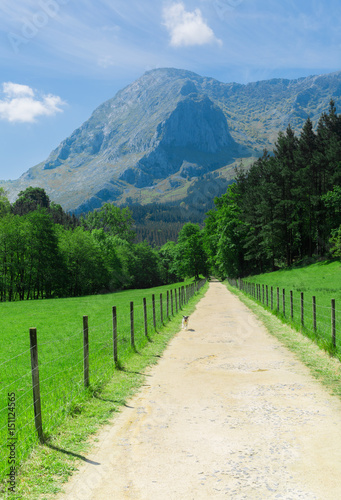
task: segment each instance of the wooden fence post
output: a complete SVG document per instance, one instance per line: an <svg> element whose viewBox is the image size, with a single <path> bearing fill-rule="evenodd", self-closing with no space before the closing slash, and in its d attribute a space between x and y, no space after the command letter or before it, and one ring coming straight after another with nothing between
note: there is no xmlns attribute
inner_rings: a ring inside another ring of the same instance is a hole
<svg viewBox="0 0 341 500"><path fill-rule="evenodd" d="M145 336L148 336L148 330L147 313L147 307L146 298L143 298L143 302L144 316L144 324Z"/></svg>
<svg viewBox="0 0 341 500"><path fill-rule="evenodd" d="M169 292L167 289L167 296L166 311L166 317L169 318Z"/></svg>
<svg viewBox="0 0 341 500"><path fill-rule="evenodd" d="M153 319L153 324L155 331L156 329L156 319L155 302L155 296L156 295L152 294L152 303Z"/></svg>
<svg viewBox="0 0 341 500"><path fill-rule="evenodd" d="M83 316L83 348L84 370L84 387L88 388L90 384L89 373L89 337L88 320L88 316Z"/></svg>
<svg viewBox="0 0 341 500"><path fill-rule="evenodd" d="M294 316L293 309L293 291L290 291L290 300L291 316L292 321Z"/></svg>
<svg viewBox="0 0 341 500"><path fill-rule="evenodd" d="M279 287L277 287L277 312L279 312Z"/></svg>
<svg viewBox="0 0 341 500"><path fill-rule="evenodd" d="M285 317L285 289L284 288L282 292L283 294L283 298L282 296L283 302L283 314Z"/></svg>
<svg viewBox="0 0 341 500"><path fill-rule="evenodd" d="M39 440L42 444L44 441L43 430L42 425L41 402L40 396L39 373L38 353L37 338L37 332L36 328L30 328L29 332L30 336L31 365L32 377L33 397L34 411L35 421L35 425L38 435Z"/></svg>
<svg viewBox="0 0 341 500"><path fill-rule="evenodd" d="M163 306L162 293L160 293L160 311L161 325L163 322Z"/></svg>
<svg viewBox="0 0 341 500"><path fill-rule="evenodd" d="M304 327L304 294L305 293L301 292L301 326Z"/></svg>
<svg viewBox="0 0 341 500"><path fill-rule="evenodd" d="M178 307L177 296L177 292L175 288L174 290L175 306L175 310L177 314L178 311Z"/></svg>
<svg viewBox="0 0 341 500"><path fill-rule="evenodd" d="M271 285L271 310L273 310L273 288Z"/></svg>
<svg viewBox="0 0 341 500"><path fill-rule="evenodd" d="M131 342L131 346L133 347L135 346L134 329L134 303L132 302L130 302L130 316Z"/></svg>
<svg viewBox="0 0 341 500"><path fill-rule="evenodd" d="M268 289L268 285L266 285L266 305L268 308L269 304L269 298Z"/></svg>
<svg viewBox="0 0 341 500"><path fill-rule="evenodd" d="M313 327L315 333L317 328L316 319L316 297L314 296L312 297L313 307Z"/></svg>
<svg viewBox="0 0 341 500"><path fill-rule="evenodd" d="M172 288L170 292L171 302L171 315L174 316L174 311L173 296L173 292Z"/></svg>
<svg viewBox="0 0 341 500"><path fill-rule="evenodd" d="M331 299L331 315L332 333L332 343L335 348L336 346L336 324L335 305L335 299Z"/></svg>
<svg viewBox="0 0 341 500"><path fill-rule="evenodd" d="M115 305L112 309L113 325L113 354L115 366L117 366L118 362L118 348L117 329L117 312L116 307Z"/></svg>

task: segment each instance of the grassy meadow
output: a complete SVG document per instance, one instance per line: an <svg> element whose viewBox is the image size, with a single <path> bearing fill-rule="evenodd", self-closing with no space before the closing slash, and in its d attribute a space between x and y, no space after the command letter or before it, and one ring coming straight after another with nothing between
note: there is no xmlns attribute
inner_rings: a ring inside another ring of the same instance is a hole
<svg viewBox="0 0 341 500"><path fill-rule="evenodd" d="M273 286L273 310L277 311L277 288L279 288L279 316L289 322L295 327L317 341L318 345L330 352L334 352L341 360L341 261L324 261L301 267L290 268L269 273L252 276L245 279L243 283L251 283L261 285L261 294L260 301L263 302L263 290L262 285L264 285L264 301L266 306L266 284L268 288L268 297L269 308L271 307L270 294ZM331 322L331 299L335 299L336 333L336 350L332 347ZM304 302L304 328L301 324L301 292L303 292ZM313 314L313 296L316 301L316 332L314 331ZM293 318L291 318L291 310L290 291L293 291ZM283 313L283 288L285 292L285 310Z"/></svg>
<svg viewBox="0 0 341 500"><path fill-rule="evenodd" d="M167 291L173 290L173 310L175 315L175 292L179 306L179 288L187 283L182 283L145 290L133 290L112 294L75 298L5 303L1 303L0 398L0 498L1 496L1 483L8 472L8 406L9 394L15 396L16 465L20 465L29 455L37 441L32 400L32 382L29 331L31 327L37 328L39 369L42 415L44 437L48 441L66 416L81 413L88 400L112 378L116 369L113 357L113 333L112 306L117 307L118 367L124 370L131 356L142 351L155 334L152 311L152 295L155 294L156 314L156 332L168 322L166 304ZM90 389L84 389L83 374L83 315L88 316L89 337ZM130 301L134 302L135 347L131 347L130 328ZM147 302L148 328L148 338L144 334L143 297ZM163 297L163 323L160 316L160 296L161 292ZM169 318L171 318L171 309L169 305ZM184 312L189 306L183 305Z"/></svg>

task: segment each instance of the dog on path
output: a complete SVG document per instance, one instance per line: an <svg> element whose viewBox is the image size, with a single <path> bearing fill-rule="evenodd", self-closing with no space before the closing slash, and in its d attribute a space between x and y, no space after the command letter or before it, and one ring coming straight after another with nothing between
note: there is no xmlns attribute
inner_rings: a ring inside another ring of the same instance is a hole
<svg viewBox="0 0 341 500"><path fill-rule="evenodd" d="M187 330L188 326L189 316L183 316L182 323L182 329L183 329Z"/></svg>

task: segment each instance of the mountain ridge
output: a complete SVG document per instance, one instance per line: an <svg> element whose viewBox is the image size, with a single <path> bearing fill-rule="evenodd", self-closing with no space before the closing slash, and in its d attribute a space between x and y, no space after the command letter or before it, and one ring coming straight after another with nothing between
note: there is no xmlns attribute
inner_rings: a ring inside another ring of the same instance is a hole
<svg viewBox="0 0 341 500"><path fill-rule="evenodd" d="M216 195L226 188L226 182L233 178L233 167L241 161L246 164L259 156L265 148L271 151L280 130L284 130L289 123L297 133L309 116L316 126L320 114L327 109L332 98L338 106L341 98L341 72L299 78L294 80L284 79L265 80L246 84L226 83L185 70L162 68L147 72L94 110L91 116L55 149L45 161L31 168L15 181L1 182L12 199L22 190L31 185L44 188L52 200L62 205L64 209L79 213L97 208L107 201L122 204L133 202L144 203L187 199L189 190L198 180L208 178L215 171Z"/></svg>

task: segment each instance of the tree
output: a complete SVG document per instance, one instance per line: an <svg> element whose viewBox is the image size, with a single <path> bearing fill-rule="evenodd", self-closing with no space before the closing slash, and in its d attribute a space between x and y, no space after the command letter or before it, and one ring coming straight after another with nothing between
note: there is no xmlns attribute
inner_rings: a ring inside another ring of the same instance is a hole
<svg viewBox="0 0 341 500"><path fill-rule="evenodd" d="M0 219L0 289L1 301L12 301L23 297L25 292L26 268L27 249L29 242L27 224L25 220L19 216L9 214Z"/></svg>
<svg viewBox="0 0 341 500"><path fill-rule="evenodd" d="M29 245L27 250L26 263L26 298L48 298L54 295L58 296L63 288L65 269L59 248L56 227L51 217L46 208L41 208L31 212L24 217L28 225L28 239Z"/></svg>
<svg viewBox="0 0 341 500"><path fill-rule="evenodd" d="M166 284L173 283L181 280L182 278L176 263L177 247L176 243L173 241L169 241L161 247L159 251L160 263L160 276L163 283Z"/></svg>
<svg viewBox="0 0 341 500"><path fill-rule="evenodd" d="M332 221L332 229L334 229L341 224L341 185L335 185L332 190L327 192L326 194L322 196L322 200L324 204L328 211L329 216Z"/></svg>
<svg viewBox="0 0 341 500"><path fill-rule="evenodd" d="M132 280L131 286L134 288L148 288L161 285L162 284L159 273L159 258L158 253L145 243L140 243L132 246L129 258L126 262L127 268Z"/></svg>
<svg viewBox="0 0 341 500"><path fill-rule="evenodd" d="M299 255L301 258L306 255L312 256L313 250L316 244L314 235L317 233L317 220L316 216L320 202L320 198L318 185L319 169L319 160L317 152L317 136L313 129L313 125L309 117L303 127L299 139L298 148L296 152L297 171L295 178L295 186L293 189L293 194L296 201L296 205L295 216L297 221L297 225L299 249Z"/></svg>
<svg viewBox="0 0 341 500"><path fill-rule="evenodd" d="M205 222L204 235L204 243L211 271L220 278L224 278L227 276L234 277L243 276L245 272L244 246L248 225L242 219L241 203L242 197L241 190L243 172L239 172L239 182L230 186L225 194L215 200L216 210L209 211L208 218Z"/></svg>
<svg viewBox="0 0 341 500"><path fill-rule="evenodd" d="M105 232L103 229L95 229L91 233L98 245L107 271L109 280L108 283L108 290L113 291L124 287L128 282L127 276L123 269L122 262L119 256L119 247L126 242L117 237Z"/></svg>
<svg viewBox="0 0 341 500"><path fill-rule="evenodd" d="M262 272L269 267L274 268L275 261L278 257L278 243L281 227L278 223L277 210L280 197L279 181L280 175L277 163L273 157L265 150L262 155L251 167L248 172L237 172L237 184L230 193L230 198L229 202L235 204L234 217L239 216L239 234L243 236L241 240L242 248L239 244L239 252L243 252L243 258L239 258L240 265L243 261L243 273L252 272ZM245 225L240 225L241 220Z"/></svg>
<svg viewBox="0 0 341 500"><path fill-rule="evenodd" d="M132 229L134 222L130 211L127 207L122 209L110 203L104 203L100 209L88 213L85 218L82 219L83 226L87 229L91 231L94 229L103 229L104 231L109 233L113 236L117 236L130 242L133 242L135 238L135 233Z"/></svg>
<svg viewBox="0 0 341 500"><path fill-rule="evenodd" d="M51 202L48 211L51 216L54 223L62 225L67 229L73 229L80 225L80 221L76 217L74 214L70 214L64 211L61 205Z"/></svg>
<svg viewBox="0 0 341 500"><path fill-rule="evenodd" d="M6 193L4 189L2 188L0 188L0 218L10 213L11 207L10 203L6 195Z"/></svg>
<svg viewBox="0 0 341 500"><path fill-rule="evenodd" d="M331 252L333 256L337 258L341 258L341 224L338 229L333 231L330 240L331 248Z"/></svg>
<svg viewBox="0 0 341 500"><path fill-rule="evenodd" d="M327 218L326 222L330 229L331 236L329 240L331 247L331 252L334 257L341 257L341 186L337 184L333 189L322 196L322 202L323 202L327 212Z"/></svg>
<svg viewBox="0 0 341 500"><path fill-rule="evenodd" d="M276 208L276 217L280 231L280 243L285 252L285 259L288 266L292 264L296 250L295 245L295 235L297 222L294 216L296 208L296 200L293 190L296 186L295 184L297 167L296 161L296 153L298 146L298 140L289 124L285 134L280 132L275 146L274 153L279 173L279 178L280 198Z"/></svg>
<svg viewBox="0 0 341 500"><path fill-rule="evenodd" d="M28 187L28 188L20 192L17 199L13 205L12 208L13 213L17 215L24 215L39 208L44 208L48 209L50 205L50 200L44 189L37 187Z"/></svg>
<svg viewBox="0 0 341 500"><path fill-rule="evenodd" d="M182 275L189 277L194 276L197 281L200 274L207 276L208 272L207 263L207 257L204 249L203 238L203 234L198 224L188 223L183 226L179 234L177 250L177 264Z"/></svg>
<svg viewBox="0 0 341 500"><path fill-rule="evenodd" d="M59 247L66 265L66 280L65 295L70 296L77 296L95 294L108 289L109 278L107 269L98 243L94 237L82 227L78 227L73 230L66 230L60 227L59 232Z"/></svg>

